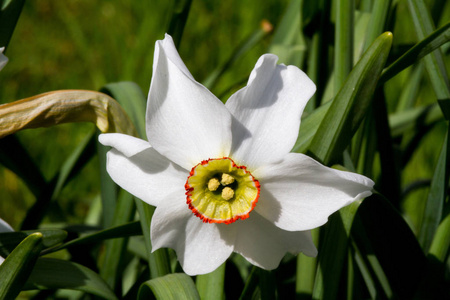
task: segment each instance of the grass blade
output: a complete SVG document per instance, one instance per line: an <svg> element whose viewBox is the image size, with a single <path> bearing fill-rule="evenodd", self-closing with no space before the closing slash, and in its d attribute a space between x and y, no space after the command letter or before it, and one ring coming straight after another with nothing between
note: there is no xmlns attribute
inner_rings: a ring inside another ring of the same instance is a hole
<svg viewBox="0 0 450 300"><path fill-rule="evenodd" d="M337 299L344 263L346 262L348 250L350 231L354 217L362 201L357 201L345 207L336 213L330 216L328 223L321 229L321 238L319 244L319 261L316 273L315 282L312 297L314 299Z"/></svg>
<svg viewBox="0 0 450 300"><path fill-rule="evenodd" d="M38 231L35 230L31 231L9 232L0 233L0 256L5 257L11 253L24 239L30 235L38 232L42 234L42 243L43 247L52 247L64 241L67 237L67 232L63 230L57 229L42 229Z"/></svg>
<svg viewBox="0 0 450 300"><path fill-rule="evenodd" d="M450 22L433 32L410 49L386 69L381 76L379 82L383 83L387 81L420 59L437 49L444 44L450 41Z"/></svg>
<svg viewBox="0 0 450 300"><path fill-rule="evenodd" d="M352 137L358 128L366 113L371 101L379 76L388 56L392 42L392 33L385 33L377 38L369 49L365 53L348 77L346 82L336 96L320 125L312 141L308 153L319 160L326 164L336 161L342 154L344 150L349 144Z"/></svg>
<svg viewBox="0 0 450 300"><path fill-rule="evenodd" d="M138 299L148 299L171 300L191 300L196 299L200 300L200 298L193 281L188 275L180 273L170 274L165 276L150 280L144 283L139 290Z"/></svg>
<svg viewBox="0 0 450 300"><path fill-rule="evenodd" d="M354 11L355 5L354 0L338 0L336 3L336 17L335 40L334 63L334 74L335 82L334 80L335 93L337 93L345 81L353 66L353 54L354 32Z"/></svg>
<svg viewBox="0 0 450 300"><path fill-rule="evenodd" d="M220 266L214 271L208 274L202 275L198 275L196 278L196 286L201 299L225 299L224 295L225 269L225 263Z"/></svg>
<svg viewBox="0 0 450 300"><path fill-rule="evenodd" d="M7 47L11 38L17 22L21 13L25 0L4 0L0 2L1 7L0 8L0 47Z"/></svg>
<svg viewBox="0 0 450 300"><path fill-rule="evenodd" d="M174 6L172 16L167 33L171 35L177 48L179 47L184 29L188 16L192 1L193 0L174 0Z"/></svg>
<svg viewBox="0 0 450 300"><path fill-rule="evenodd" d="M65 289L78 290L107 299L118 299L108 286L97 273L88 268L73 262L56 259L45 258L41 258L37 260L35 267L31 273L24 287L25 290L38 289L42 290L49 289Z"/></svg>
<svg viewBox="0 0 450 300"><path fill-rule="evenodd" d="M432 86L438 99L450 99L450 84L444 61L443 56L440 50L437 49L424 58L426 68L428 72ZM434 26L429 12L423 0L408 0L408 6L411 14L418 39L421 40L433 32Z"/></svg>
<svg viewBox="0 0 450 300"><path fill-rule="evenodd" d="M15 299L22 289L25 282L29 276L35 264L41 250L43 246L42 241L43 235L40 233L33 233L24 239L11 253L0 266L0 299Z"/></svg>
<svg viewBox="0 0 450 300"><path fill-rule="evenodd" d="M304 0L292 0L286 10L281 21L277 26L274 34L272 42L268 49L268 53L273 53L279 57L278 63L283 63L287 65L295 65L302 69L302 67L307 48L305 39L302 31L303 21L302 23L303 13L303 8Z"/></svg>

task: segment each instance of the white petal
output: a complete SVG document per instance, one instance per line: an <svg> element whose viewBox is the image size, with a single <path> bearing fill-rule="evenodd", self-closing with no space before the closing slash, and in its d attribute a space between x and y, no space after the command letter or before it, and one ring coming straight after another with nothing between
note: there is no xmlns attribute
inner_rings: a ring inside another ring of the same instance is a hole
<svg viewBox="0 0 450 300"><path fill-rule="evenodd" d="M5 47L1 47L0 50L0 70L2 70L4 66L5 66L8 61L8 58L3 54L4 48Z"/></svg>
<svg viewBox="0 0 450 300"><path fill-rule="evenodd" d="M99 142L105 146L110 146L116 149L120 152L127 157L130 157L147 149L152 147L147 141L127 135L118 133L111 133L107 134L99 134Z"/></svg>
<svg viewBox="0 0 450 300"><path fill-rule="evenodd" d="M151 228L151 233L152 247L153 251L162 247L168 247L175 250L179 261L183 268L184 272L190 275L194 275L203 274L211 272L221 265L229 257L233 250L233 243L235 236L235 231L226 225L222 224L212 224L204 223L192 213L188 206L184 195L173 194L162 201L156 209L152 219Z"/></svg>
<svg viewBox="0 0 450 300"><path fill-rule="evenodd" d="M284 155L290 152L298 136L301 115L307 102L316 90L314 83L308 78L306 74L296 67L276 64L278 58L274 55L263 55L258 61L251 75L247 86L231 96L225 105L239 122L233 123L233 135L232 156L234 160L252 169L259 167L264 164L278 161L282 159ZM238 127L243 125L248 130L244 131Z"/></svg>
<svg viewBox="0 0 450 300"><path fill-rule="evenodd" d="M14 231L13 229L7 222L0 218L0 233L3 232L10 232ZM0 265L2 264L5 259L4 258L0 256ZM0 49L1 51L1 47Z"/></svg>
<svg viewBox="0 0 450 300"><path fill-rule="evenodd" d="M329 215L354 201L370 196L374 182L368 178L358 174L331 169L304 155L290 152L281 163L268 165L252 173L260 181L261 187L260 198L255 208L256 211L280 228L290 231L310 230L326 223Z"/></svg>
<svg viewBox="0 0 450 300"><path fill-rule="evenodd" d="M100 141L105 145L115 147L107 153L107 170L112 179L121 187L135 196L152 205L157 206L160 201L175 191L183 195L185 192L184 185L189 175L187 171L169 161L150 146L148 142L129 136L121 134L109 134L100 136Z"/></svg>
<svg viewBox="0 0 450 300"><path fill-rule="evenodd" d="M231 115L219 99L203 86L194 80L183 63L177 52L170 36L166 36L165 40L156 42L152 78L148 101L146 123L147 137L154 148L159 152L177 164L189 170L204 159L228 156L231 145Z"/></svg>
<svg viewBox="0 0 450 300"><path fill-rule="evenodd" d="M7 222L0 218L0 233L3 232L10 232L14 231L13 229Z"/></svg>
<svg viewBox="0 0 450 300"><path fill-rule="evenodd" d="M281 260L287 252L294 254L301 252L309 256L317 256L317 250L312 240L310 231L301 231L293 232L280 229L255 212L252 212L249 218L243 221L237 221L235 225L239 225L235 248L235 252L240 254L253 264L267 270L271 270L277 268Z"/></svg>

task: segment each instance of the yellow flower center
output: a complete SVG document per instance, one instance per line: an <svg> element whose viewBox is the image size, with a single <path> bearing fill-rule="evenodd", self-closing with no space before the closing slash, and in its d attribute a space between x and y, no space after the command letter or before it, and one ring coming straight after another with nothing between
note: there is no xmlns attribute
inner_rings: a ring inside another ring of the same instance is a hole
<svg viewBox="0 0 450 300"><path fill-rule="evenodd" d="M229 157L205 160L195 166L191 171L185 185L188 206L196 216L200 218L206 223L222 223L229 224L234 222L239 219L245 219L249 217L249 213L253 210L259 198L260 190L259 181L254 178L245 166L238 166Z"/></svg>

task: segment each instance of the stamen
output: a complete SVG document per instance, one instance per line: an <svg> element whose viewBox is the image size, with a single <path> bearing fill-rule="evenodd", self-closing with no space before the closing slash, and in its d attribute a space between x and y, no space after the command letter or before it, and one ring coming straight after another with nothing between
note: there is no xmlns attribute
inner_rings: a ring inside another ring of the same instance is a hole
<svg viewBox="0 0 450 300"><path fill-rule="evenodd" d="M222 198L225 200L229 200L233 198L234 196L234 191L233 189L229 187L225 187L222 191Z"/></svg>
<svg viewBox="0 0 450 300"><path fill-rule="evenodd" d="M208 189L211 191L216 191L220 185L220 183L218 179L216 178L211 178L208 182Z"/></svg>
<svg viewBox="0 0 450 300"><path fill-rule="evenodd" d="M222 175L221 181L220 183L225 186L231 184L235 181L234 177L231 176L231 175L224 173Z"/></svg>

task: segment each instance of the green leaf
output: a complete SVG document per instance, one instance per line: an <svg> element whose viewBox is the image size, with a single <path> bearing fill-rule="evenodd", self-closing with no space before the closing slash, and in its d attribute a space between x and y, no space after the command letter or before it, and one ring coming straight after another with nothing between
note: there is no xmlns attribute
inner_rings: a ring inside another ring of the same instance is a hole
<svg viewBox="0 0 450 300"><path fill-rule="evenodd" d="M450 99L447 99L443 100L438 100L438 102L442 112L443 113L446 120L450 120Z"/></svg>
<svg viewBox="0 0 450 300"><path fill-rule="evenodd" d="M426 267L427 261L425 256L415 236L403 218L395 208L390 204L388 200L377 193L364 200L358 211L358 217L362 225L354 227L351 234L362 253L369 261L371 256L375 255L387 279L393 294L393 298L404 299L411 299L417 287L421 280ZM384 274L380 274L376 277L382 279ZM370 247L366 247L364 243L370 243ZM362 232L359 227L364 228Z"/></svg>
<svg viewBox="0 0 450 300"><path fill-rule="evenodd" d="M7 47L11 38L17 22L21 13L25 0L2 0L0 3L0 47Z"/></svg>
<svg viewBox="0 0 450 300"><path fill-rule="evenodd" d="M201 299L215 299L219 300L221 299L225 299L224 289L225 275L225 262L222 265L212 272L208 274L200 275L196 276L196 283L197 289Z"/></svg>
<svg viewBox="0 0 450 300"><path fill-rule="evenodd" d="M33 206L29 209L21 227L25 229L38 227L44 217L48 207L52 201L54 201L59 195L62 189L87 163L95 154L96 137L94 131L86 135L86 136L83 140L74 150L64 162L57 174L53 177L39 196Z"/></svg>
<svg viewBox="0 0 450 300"><path fill-rule="evenodd" d="M305 117L302 119L297 140L291 152L301 153L305 153L309 148L314 137L322 121L326 115L330 107L332 102L330 101L317 108Z"/></svg>
<svg viewBox="0 0 450 300"><path fill-rule="evenodd" d="M429 255L431 255L438 259L440 262L445 263L448 259L450 251L450 214L448 214L441 223L437 229L429 251Z"/></svg>
<svg viewBox="0 0 450 300"><path fill-rule="evenodd" d="M118 238L105 241L105 248L104 259L101 265L100 274L107 284L115 290L120 292L122 286L119 280L122 278L123 270L125 266L126 252L128 241L128 237L124 238ZM116 206L112 224L114 226L118 226L132 221L135 215L135 209L133 196L124 190L121 190Z"/></svg>
<svg viewBox="0 0 450 300"><path fill-rule="evenodd" d="M196 289L193 281L188 275L180 273L171 274L150 280L144 283L139 290L138 299L147 299L170 300L186 300L201 299Z"/></svg>
<svg viewBox="0 0 450 300"><path fill-rule="evenodd" d="M362 201L356 201L330 216L327 224L321 228L321 232L322 236L319 245L319 249L318 264L312 298L315 299L336 299L338 294L343 267L347 257L349 244L350 230L356 213Z"/></svg>
<svg viewBox="0 0 450 300"><path fill-rule="evenodd" d="M0 266L0 299L15 299L22 289L23 286L35 264L41 250L43 246L42 242L43 236L41 233L33 233L24 239L11 253Z"/></svg>
<svg viewBox="0 0 450 300"><path fill-rule="evenodd" d="M450 99L450 84L445 64L442 53L439 49L437 49L424 58L427 71L437 99ZM408 0L408 6L413 20L414 26L418 39L421 40L434 31L434 26L431 18L430 13L423 0Z"/></svg>
<svg viewBox="0 0 450 300"><path fill-rule="evenodd" d="M450 131L450 126L448 130L442 146L441 150L432 179L428 197L425 206L421 228L419 234L419 241L426 254L427 253L442 217L445 201L447 197L447 192L449 179L450 161L450 144L448 143Z"/></svg>
<svg viewBox="0 0 450 300"><path fill-rule="evenodd" d="M388 13L392 0L379 0L373 2L372 12L369 23L367 27L366 35L366 39L364 47L364 52L370 46L377 37L385 31L385 27Z"/></svg>
<svg viewBox="0 0 450 300"><path fill-rule="evenodd" d="M314 285L314 280L316 275L317 263L317 257L309 257L301 253L297 257L296 285L296 290L297 298L302 299L310 299L313 291ZM318 246L319 234L319 230L318 228L311 231L314 244Z"/></svg>
<svg viewBox="0 0 450 300"><path fill-rule="evenodd" d="M172 16L167 32L170 36L171 35L177 48L179 47L188 16L192 1L193 0L174 0L173 3L174 3L173 8Z"/></svg>
<svg viewBox="0 0 450 300"><path fill-rule="evenodd" d="M107 299L118 299L108 286L99 275L90 269L79 264L73 262L56 259L45 258L41 258L37 260L35 267L31 273L24 287L25 290L38 289L42 290L49 289L66 289L77 290L92 294Z"/></svg>
<svg viewBox="0 0 450 300"><path fill-rule="evenodd" d="M444 44L450 41L450 22L433 32L410 49L393 63L386 68L380 78L379 82L383 83L387 81L426 55L429 54Z"/></svg>
<svg viewBox="0 0 450 300"><path fill-rule="evenodd" d="M338 0L336 3L336 16L335 39L334 62L334 85L336 93L338 92L353 67L353 54L354 32L354 7L355 5L354 0Z"/></svg>
<svg viewBox="0 0 450 300"><path fill-rule="evenodd" d="M57 229L40 229L42 230L37 230L14 232L6 232L0 233L0 256L5 257L11 253L14 249L18 245L27 237L32 234L37 233L42 234L42 243L43 247L52 247L64 241L67 237L67 232L63 230Z"/></svg>
<svg viewBox="0 0 450 300"><path fill-rule="evenodd" d="M337 160L342 154L344 150L349 144L352 137L358 128L364 117L369 106L381 71L385 64L392 42L392 34L388 32L377 38L371 46L365 53L347 78L347 80L336 96L320 125L314 137L308 152L310 155L327 164Z"/></svg>
<svg viewBox="0 0 450 300"><path fill-rule="evenodd" d="M436 103L428 106L422 106L413 108L396 113L389 116L389 121L391 132L392 137L398 137L402 135L408 131L417 131L417 128L421 126L428 126L433 124L443 119L442 112L439 107Z"/></svg>
<svg viewBox="0 0 450 300"><path fill-rule="evenodd" d="M0 139L0 163L13 172L23 180L35 197L38 197L42 192L47 183L42 173L32 159L28 152L14 134Z"/></svg>
<svg viewBox="0 0 450 300"><path fill-rule="evenodd" d="M270 46L269 47L267 52L277 55L279 59L278 63L283 63L287 65L295 65L301 68L305 57L307 46L302 30L303 6L304 0L292 0L286 10L281 20L277 26Z"/></svg>
<svg viewBox="0 0 450 300"><path fill-rule="evenodd" d="M139 222L136 221L104 230L91 234L75 239L56 247L45 250L42 254L46 254L77 245L88 244L95 244L107 239L117 238L124 237L128 237L136 235L141 235L142 233Z"/></svg>

